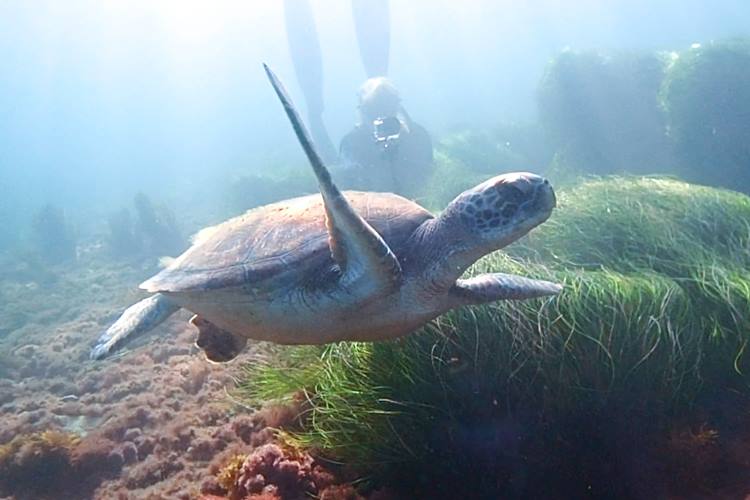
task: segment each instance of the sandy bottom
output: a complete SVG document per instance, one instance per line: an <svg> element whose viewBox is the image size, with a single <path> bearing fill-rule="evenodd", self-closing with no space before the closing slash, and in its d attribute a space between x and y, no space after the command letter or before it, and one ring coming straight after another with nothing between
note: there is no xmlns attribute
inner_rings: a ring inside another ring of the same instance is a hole
<svg viewBox="0 0 750 500"><path fill-rule="evenodd" d="M124 354L98 363L88 359L89 348L100 333L128 306L143 296L136 291L139 283L156 269L113 264L83 255L72 269L41 273L19 262L6 261L0 279L0 446L17 437L55 429L80 436L64 469L64 480L52 469L56 462L33 469L34 455L40 452L20 449L16 461L32 462L33 477L24 477L17 467L13 478L0 478L5 494L20 498L177 499L200 498L223 494L215 479L218 469L233 457L256 451L262 455L254 464L242 464L255 482L247 480L242 494L254 492L267 499L300 494L334 482L331 476L310 479L313 469L322 472L308 457L290 466L301 490L282 495L283 486L269 484L273 470L259 477L254 467L278 467L284 458L273 445L263 446L273 438L268 426L271 413L259 414L235 404L227 394L233 387L233 374L263 351L259 345L250 345L238 359L227 365L209 364L194 345L196 329L188 324L189 313L180 311Z"/></svg>

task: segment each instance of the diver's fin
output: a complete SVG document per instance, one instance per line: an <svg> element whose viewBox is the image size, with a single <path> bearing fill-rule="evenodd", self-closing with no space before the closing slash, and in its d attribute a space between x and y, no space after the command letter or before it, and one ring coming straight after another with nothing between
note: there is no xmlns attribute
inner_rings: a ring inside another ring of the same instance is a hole
<svg viewBox="0 0 750 500"><path fill-rule="evenodd" d="M386 76L388 71L390 40L390 20L388 0L351 0L355 28L361 59L368 78Z"/></svg>
<svg viewBox="0 0 750 500"><path fill-rule="evenodd" d="M180 308L164 295L158 293L152 296L140 301L126 309L119 319L106 330L100 337L90 353L90 359L101 359L112 353L116 348L140 335L149 331L161 323Z"/></svg>
<svg viewBox="0 0 750 500"><path fill-rule="evenodd" d="M374 287L377 291L394 288L401 278L401 267L396 257L381 236L362 218L355 211L333 182L329 172L318 154L312 141L294 106L281 83L273 72L264 64L268 77L284 107L287 115L316 175L326 211L330 247L333 257L343 272L342 280L351 282L364 277L366 281L361 282Z"/></svg>
<svg viewBox="0 0 750 500"><path fill-rule="evenodd" d="M337 152L329 136L323 121L324 104L323 93L323 67L319 40L312 11L309 0L283 0L287 40L291 57L299 85L304 95L305 99L310 130L322 156L326 161L333 162L337 160Z"/></svg>
<svg viewBox="0 0 750 500"><path fill-rule="evenodd" d="M562 289L561 285L547 281L533 279L502 273L493 273L480 275L469 279L459 279L449 292L451 296L461 305L480 304L502 300L522 300L559 294Z"/></svg>
<svg viewBox="0 0 750 500"><path fill-rule="evenodd" d="M200 316L196 315L191 318L190 323L197 327L199 332L196 342L196 346L203 350L208 361L219 363L231 361L240 353L247 343L247 338L238 336L220 328Z"/></svg>

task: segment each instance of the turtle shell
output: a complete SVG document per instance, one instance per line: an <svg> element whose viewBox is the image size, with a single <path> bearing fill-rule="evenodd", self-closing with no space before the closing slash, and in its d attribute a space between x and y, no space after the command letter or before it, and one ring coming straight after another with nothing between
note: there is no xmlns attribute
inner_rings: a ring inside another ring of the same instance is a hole
<svg viewBox="0 0 750 500"><path fill-rule="evenodd" d="M158 274L141 284L141 288L153 292L189 292L247 286L255 288L272 289L284 284L293 285L304 282L309 284L310 280L335 281L335 264L331 256L322 197L317 194L287 200L250 210L242 215L201 231L194 237L193 246ZM365 219L383 238L397 257L401 256L413 231L426 220L432 218L432 214L417 204L395 194L347 191L344 195L357 213Z"/></svg>

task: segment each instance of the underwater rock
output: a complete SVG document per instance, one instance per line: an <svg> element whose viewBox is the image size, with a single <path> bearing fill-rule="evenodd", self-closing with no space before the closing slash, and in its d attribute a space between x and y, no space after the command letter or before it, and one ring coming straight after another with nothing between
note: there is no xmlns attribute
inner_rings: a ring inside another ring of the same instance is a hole
<svg viewBox="0 0 750 500"><path fill-rule="evenodd" d="M118 212L111 214L108 220L109 233L107 243L113 255L117 257L126 257L139 258L173 256L182 252L187 246L187 242L180 232L175 216L167 207L154 205L150 198L143 193L139 193L134 197L135 220L131 217L129 209L124 208Z"/></svg>
<svg viewBox="0 0 750 500"><path fill-rule="evenodd" d="M47 431L42 433L16 436L11 442L0 447L0 495L18 495L24 497L39 495L49 495L58 488L65 478L73 473L73 468L70 457L71 451L78 442L78 437L54 431ZM37 481L38 477L44 477L47 481Z"/></svg>
<svg viewBox="0 0 750 500"><path fill-rule="evenodd" d="M143 240L148 255L159 256L171 256L180 254L186 247L187 243L180 233L173 213L165 207L156 207L144 193L138 193L134 199L134 203L137 215L137 230Z"/></svg>
<svg viewBox="0 0 750 500"><path fill-rule="evenodd" d="M668 59L665 55L654 53L620 53L578 52L565 50L549 63L537 91L537 99L541 124L547 132L547 136L557 150L558 162L578 172L599 174L626 173L646 174L651 173L667 173L673 170L673 158L672 147L666 133L666 117L659 105L658 96Z"/></svg>
<svg viewBox="0 0 750 500"><path fill-rule="evenodd" d="M177 459L176 455L164 458L164 460L152 459L152 457L131 467L129 471L128 476L125 480L125 485L130 489L142 489L160 482L184 469L184 463Z"/></svg>
<svg viewBox="0 0 750 500"><path fill-rule="evenodd" d="M732 39L724 41L696 44L691 48L675 54L666 76L661 93L664 108L668 111L669 135L675 142L680 162L679 173L687 179L716 186L721 186L750 193L750 119L750 87L746 84L750 79L750 39Z"/></svg>
<svg viewBox="0 0 750 500"><path fill-rule="evenodd" d="M242 213L249 209L275 202L311 193L318 192L314 182L308 175L302 175L297 172L290 172L277 177L273 177L255 174L245 175L232 180L226 188L227 209L232 213Z"/></svg>
<svg viewBox="0 0 750 500"><path fill-rule="evenodd" d="M57 271L51 263L43 259L38 252L32 249L25 250L17 249L14 251L10 252L0 260L0 280L4 280L21 284L28 289L34 289L41 285L43 286L56 284L59 279L59 275ZM8 299L7 303L12 302Z"/></svg>
<svg viewBox="0 0 750 500"><path fill-rule="evenodd" d="M76 239L74 231L67 221L64 212L56 206L49 204L41 208L33 217L31 228L31 236L34 250L46 263L55 264L69 262L76 259Z"/></svg>
<svg viewBox="0 0 750 500"><path fill-rule="evenodd" d="M195 360L182 370L182 374L185 379L181 385L184 391L190 394L197 394L203 386L207 379L208 374L208 370L204 361L202 360Z"/></svg>
<svg viewBox="0 0 750 500"><path fill-rule="evenodd" d="M25 325L30 318L27 312L19 310L6 310L0 317L0 338L9 333Z"/></svg>
<svg viewBox="0 0 750 500"><path fill-rule="evenodd" d="M476 185L486 179L486 175L474 171L462 162L450 157L438 149L434 157L434 168L431 176L424 188L425 196L422 201L427 209L438 210L445 206L462 192Z"/></svg>
<svg viewBox="0 0 750 500"><path fill-rule="evenodd" d="M120 447L119 452L121 455L125 464L131 464L135 462L139 457L139 452L138 448L135 443L129 441L125 441Z"/></svg>
<svg viewBox="0 0 750 500"><path fill-rule="evenodd" d="M82 439L75 435L52 430L16 436L13 440L0 447L0 495L12 495L19 499L60 498L85 498L103 479L117 476L122 465L122 458L112 451L112 442L98 438Z"/></svg>
<svg viewBox="0 0 750 500"><path fill-rule="evenodd" d="M142 270L100 263L98 255L88 254L80 257L81 266L67 266L58 270L60 279L48 286L28 287L25 281L3 280L3 298L10 299L0 307L0 320L7 314L25 318L25 325L8 333L1 339L4 353L0 353L0 448L18 436L35 434L46 429L58 429L81 436L81 451L71 450L69 463L101 464L101 469L87 470L92 480L74 491L55 490L53 498L195 498L194 492L212 463L225 453L248 453L249 447L231 429L233 410L226 401L225 386L231 386L233 372L225 367L214 367L190 355L194 332L182 324L167 325L168 334L162 342L145 345L140 353L129 354L100 367L85 362L89 340L99 332L113 310L120 307L118 294L108 293L103 283L111 282L137 284ZM178 422L183 429L192 428L195 434L186 445L180 435L166 435L170 424ZM33 490L24 495L21 491L15 495L18 500L42 500L50 497ZM256 444L269 439L271 433L256 429L251 440ZM141 475L140 480L127 484L131 469ZM160 363L154 363L151 356L159 350L163 356ZM80 482L84 475L80 473L69 478ZM169 411L168 421L161 419L164 411ZM161 476L160 470L173 472ZM170 464L175 459L182 465Z"/></svg>
<svg viewBox="0 0 750 500"><path fill-rule="evenodd" d="M244 498L254 495L271 495L270 498L299 498L321 492L333 484L334 476L315 463L311 455L284 448L276 444L266 444L256 449L245 457L236 457L230 461L220 473L218 481L222 493L232 498Z"/></svg>
<svg viewBox="0 0 750 500"><path fill-rule="evenodd" d="M496 126L490 130L480 129L468 129L449 134L441 138L435 149L452 160L460 162L472 172L493 175L505 172L522 171L528 170L529 166L534 164L536 171L550 163L554 152L541 126L534 124L524 124L505 123ZM422 194L429 194L429 190Z"/></svg>
<svg viewBox="0 0 750 500"><path fill-rule="evenodd" d="M128 209L124 208L118 212L111 214L108 219L109 236L108 241L108 245L113 255L117 257L124 257L136 255L140 253L143 247L143 242L136 233L135 227Z"/></svg>

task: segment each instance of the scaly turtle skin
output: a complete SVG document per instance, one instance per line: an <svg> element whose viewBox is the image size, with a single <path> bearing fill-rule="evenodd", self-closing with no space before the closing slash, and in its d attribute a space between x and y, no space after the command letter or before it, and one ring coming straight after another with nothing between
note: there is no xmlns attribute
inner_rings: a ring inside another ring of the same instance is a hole
<svg viewBox="0 0 750 500"><path fill-rule="evenodd" d="M497 273L461 280L463 272L479 258L511 243L548 218L556 204L553 190L545 179L525 172L497 176L461 194L437 217L415 203L394 194L338 191L297 113L276 76L265 68L317 176L321 193L260 207L197 234L193 246L166 268L140 286L154 295L130 307L100 338L90 357L103 358L126 340L149 331L181 307L196 313L191 321L199 330L197 344L211 361L227 361L235 357L250 338L285 344L320 344L344 340L373 341L406 335L451 308L506 299L521 299L558 294L562 287L553 283Z"/></svg>

